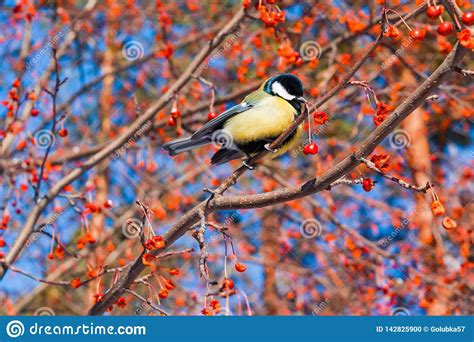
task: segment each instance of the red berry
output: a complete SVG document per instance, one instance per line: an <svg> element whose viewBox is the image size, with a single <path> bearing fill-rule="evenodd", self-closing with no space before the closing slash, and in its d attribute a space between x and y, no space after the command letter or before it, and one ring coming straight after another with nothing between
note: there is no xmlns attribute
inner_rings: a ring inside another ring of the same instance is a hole
<svg viewBox="0 0 474 342"><path fill-rule="evenodd" d="M175 119L179 118L181 115L180 111L178 109L174 108L175 109L172 109L171 113L171 117Z"/></svg>
<svg viewBox="0 0 474 342"><path fill-rule="evenodd" d="M325 124L328 120L328 116L326 112L320 111L322 112L318 112L314 113L314 120L316 124L321 125Z"/></svg>
<svg viewBox="0 0 474 342"><path fill-rule="evenodd" d="M203 308L205 309L201 310L201 314L203 314L205 316L213 316L212 310L208 308Z"/></svg>
<svg viewBox="0 0 474 342"><path fill-rule="evenodd" d="M31 111L31 115L35 117L38 116L39 112L39 110L35 108L34 107Z"/></svg>
<svg viewBox="0 0 474 342"><path fill-rule="evenodd" d="M363 184L363 189L367 192L371 191L373 189L374 185L374 183L371 178L364 178L363 181L362 186Z"/></svg>
<svg viewBox="0 0 474 342"><path fill-rule="evenodd" d="M167 298L169 294L168 291L169 290L163 289L159 292L159 295L158 293L159 298L163 299Z"/></svg>
<svg viewBox="0 0 474 342"><path fill-rule="evenodd" d="M62 128L58 133L60 137L66 137L68 134L68 132L66 128Z"/></svg>
<svg viewBox="0 0 474 342"><path fill-rule="evenodd" d="M216 118L218 115L217 113L213 112L209 112L208 116L208 120L212 120Z"/></svg>
<svg viewBox="0 0 474 342"><path fill-rule="evenodd" d="M179 269L173 268L174 269L170 269L169 272L171 275L179 275L180 272Z"/></svg>
<svg viewBox="0 0 474 342"><path fill-rule="evenodd" d="M285 13L286 12L283 11L275 13L275 20L278 22L284 22L285 20Z"/></svg>
<svg viewBox="0 0 474 342"><path fill-rule="evenodd" d="M226 290L230 290L234 288L234 283L232 279L228 278L224 278L222 286L222 288Z"/></svg>
<svg viewBox="0 0 474 342"><path fill-rule="evenodd" d="M461 19L462 21L465 25L470 26L474 24L474 12L467 12L463 14Z"/></svg>
<svg viewBox="0 0 474 342"><path fill-rule="evenodd" d="M426 34L426 30L422 29L413 29L415 30L410 31L409 35L413 40L421 42L424 38Z"/></svg>
<svg viewBox="0 0 474 342"><path fill-rule="evenodd" d="M442 6L429 6L427 9L427 16L431 19L436 19L439 17L440 17L444 10L444 7Z"/></svg>
<svg viewBox="0 0 474 342"><path fill-rule="evenodd" d="M446 36L450 35L453 31L453 26L451 23L451 22L446 21L440 24L439 25L437 30L438 34L443 35L441 36Z"/></svg>
<svg viewBox="0 0 474 342"><path fill-rule="evenodd" d="M103 207L107 209L109 209L113 206L113 202L110 200L108 200L104 202Z"/></svg>
<svg viewBox="0 0 474 342"><path fill-rule="evenodd" d="M176 121L171 115L167 120L167 125L171 127L172 127L176 125Z"/></svg>
<svg viewBox="0 0 474 342"><path fill-rule="evenodd" d="M166 281L165 280L164 285L167 290L171 290L175 289L176 286L175 285L171 279L170 279Z"/></svg>
<svg viewBox="0 0 474 342"><path fill-rule="evenodd" d="M246 266L243 264L237 262L236 261L235 266L236 271L241 272L245 272L246 270Z"/></svg>
<svg viewBox="0 0 474 342"><path fill-rule="evenodd" d="M318 152L318 147L315 143L311 143L304 146L303 152L305 155L312 154L314 155L315 154Z"/></svg>
<svg viewBox="0 0 474 342"><path fill-rule="evenodd" d="M386 35L387 36L391 38L397 39L400 38L401 34L401 33L398 29L398 28L392 25L390 25L387 30Z"/></svg>

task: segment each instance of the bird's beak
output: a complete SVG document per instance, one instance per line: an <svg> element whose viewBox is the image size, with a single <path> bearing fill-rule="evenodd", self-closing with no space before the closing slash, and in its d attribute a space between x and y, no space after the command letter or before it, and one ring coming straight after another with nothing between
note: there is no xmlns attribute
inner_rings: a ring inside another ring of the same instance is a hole
<svg viewBox="0 0 474 342"><path fill-rule="evenodd" d="M308 101L303 97L297 97L296 100L302 103L306 103Z"/></svg>

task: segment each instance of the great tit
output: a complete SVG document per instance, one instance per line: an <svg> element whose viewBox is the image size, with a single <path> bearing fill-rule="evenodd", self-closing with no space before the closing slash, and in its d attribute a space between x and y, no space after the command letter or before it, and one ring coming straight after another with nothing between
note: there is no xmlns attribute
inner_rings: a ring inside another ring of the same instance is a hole
<svg viewBox="0 0 474 342"><path fill-rule="evenodd" d="M306 101L303 97L303 86L299 78L291 74L281 74L266 80L259 89L246 96L241 103L229 109L207 123L191 136L171 141L162 146L172 156L212 143L220 147L211 159L211 164L218 165L237 159L245 157L249 158L265 149L269 149L269 144L288 128L297 116L301 114L302 104ZM284 142L277 151L272 151L272 157L277 157L289 150L302 134L301 124ZM251 168L244 160L246 167Z"/></svg>

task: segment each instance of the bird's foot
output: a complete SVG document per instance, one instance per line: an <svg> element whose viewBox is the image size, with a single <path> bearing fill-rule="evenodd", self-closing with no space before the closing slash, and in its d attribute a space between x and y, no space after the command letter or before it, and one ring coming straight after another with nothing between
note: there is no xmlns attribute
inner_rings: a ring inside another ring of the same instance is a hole
<svg viewBox="0 0 474 342"><path fill-rule="evenodd" d="M243 165L249 169L250 170L254 170L255 168L255 166L250 165L247 160L244 160L243 163Z"/></svg>
<svg viewBox="0 0 474 342"><path fill-rule="evenodd" d="M203 192L204 192L208 193L214 196L219 195L219 193L215 190L207 188L203 188Z"/></svg>
<svg viewBox="0 0 474 342"><path fill-rule="evenodd" d="M274 153L278 152L278 149L273 149L271 148L269 143L268 143L264 145L264 148L272 153Z"/></svg>
<svg viewBox="0 0 474 342"><path fill-rule="evenodd" d="M223 195L216 190L211 189L207 188L203 188L203 192L209 193L210 195L210 196L206 201L206 206L207 208L210 202L211 201L216 198L221 196Z"/></svg>

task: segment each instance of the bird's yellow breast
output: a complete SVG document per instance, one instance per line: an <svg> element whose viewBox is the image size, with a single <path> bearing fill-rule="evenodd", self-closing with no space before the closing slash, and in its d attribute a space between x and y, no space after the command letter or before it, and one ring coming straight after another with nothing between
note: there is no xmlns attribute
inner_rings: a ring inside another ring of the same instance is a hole
<svg viewBox="0 0 474 342"><path fill-rule="evenodd" d="M256 106L227 120L223 127L233 136L234 141L241 144L275 137L282 133L294 120L296 112L295 108L286 101L276 96L269 95L260 100Z"/></svg>
<svg viewBox="0 0 474 342"><path fill-rule="evenodd" d="M296 109L284 99L276 96L267 95L258 101L256 106L227 120L223 128L230 133L235 143L240 144L244 144L263 140L276 138L288 128L294 120L297 113ZM299 138L302 132L301 124L296 134L292 139L279 149L278 153L272 154L273 157L279 156L288 150Z"/></svg>

